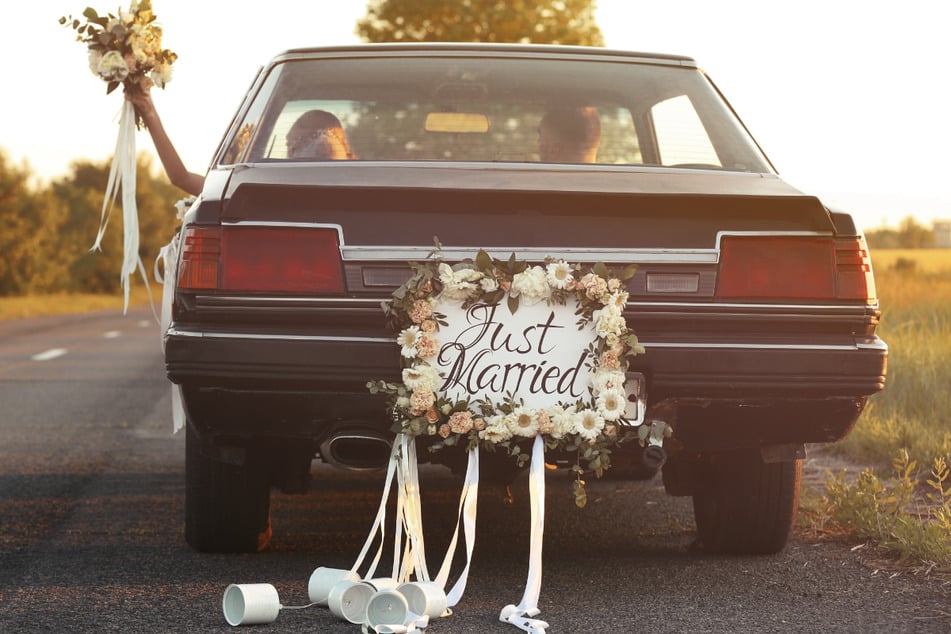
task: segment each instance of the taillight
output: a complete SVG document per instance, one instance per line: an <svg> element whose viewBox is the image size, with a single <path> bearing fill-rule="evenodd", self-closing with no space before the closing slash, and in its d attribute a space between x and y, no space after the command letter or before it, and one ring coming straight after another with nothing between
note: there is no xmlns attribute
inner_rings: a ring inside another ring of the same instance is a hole
<svg viewBox="0 0 951 634"><path fill-rule="evenodd" d="M337 233L335 229L277 226L224 226L221 235L221 264L220 289L227 290L274 292L303 292L342 293L344 289L342 266Z"/></svg>
<svg viewBox="0 0 951 634"><path fill-rule="evenodd" d="M839 298L865 300L869 303L877 302L877 296L869 251L864 237L839 240L836 243L836 256Z"/></svg>
<svg viewBox="0 0 951 634"><path fill-rule="evenodd" d="M875 301L875 289L869 256L864 237L835 240L831 238L784 236L727 236L721 240L720 266L716 297L732 299L837 299Z"/></svg>
<svg viewBox="0 0 951 634"><path fill-rule="evenodd" d="M717 296L721 298L777 298L800 299L830 299L836 297L834 242L830 239L806 237L789 237L729 236L721 240L720 267L717 285Z"/></svg>
<svg viewBox="0 0 951 634"><path fill-rule="evenodd" d="M187 226L184 231L182 239L181 256L178 272L178 287L184 289L212 289L217 287L218 279L220 248L220 229L194 226Z"/></svg>

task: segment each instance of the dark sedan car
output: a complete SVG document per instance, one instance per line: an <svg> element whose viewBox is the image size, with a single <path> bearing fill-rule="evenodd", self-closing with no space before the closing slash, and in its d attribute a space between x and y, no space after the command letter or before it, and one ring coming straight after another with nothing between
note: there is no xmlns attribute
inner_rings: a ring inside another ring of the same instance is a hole
<svg viewBox="0 0 951 634"><path fill-rule="evenodd" d="M314 457L350 469L379 469L388 459L393 419L382 397L367 390L368 381L399 381L401 352L380 305L413 274L409 262L426 260L437 236L446 262L462 262L478 255L540 263L549 258L638 270L627 280L625 318L644 350L626 368L639 424L661 421L673 431L658 454L634 442L615 448L610 475L648 477L660 466L668 493L693 497L699 540L712 552L768 553L782 549L797 509L804 443L836 442L848 433L871 395L884 388L888 347L874 334L880 316L866 242L851 217L784 183L708 76L690 58L597 49L522 45L391 45L290 50L263 67L233 120L211 165L202 194L183 221L173 315L165 347L168 377L181 387L187 418L186 538L202 551L250 551L265 547L270 537L269 490L306 491ZM557 142L543 138L550 122L567 112L583 113L588 123ZM463 452L449 448L422 455L455 468L465 461ZM302 122L316 111L333 125L302 134ZM509 461L487 465L501 479L511 477ZM335 146L339 151L297 151L307 144ZM555 152L571 144L591 144L582 152Z"/></svg>

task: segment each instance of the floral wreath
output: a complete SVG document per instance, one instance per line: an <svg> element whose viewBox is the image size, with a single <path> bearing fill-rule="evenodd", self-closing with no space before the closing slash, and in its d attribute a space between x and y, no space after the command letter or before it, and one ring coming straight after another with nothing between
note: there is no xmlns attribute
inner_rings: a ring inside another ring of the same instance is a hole
<svg viewBox="0 0 951 634"><path fill-rule="evenodd" d="M388 407L395 422L394 433L435 438L430 451L462 444L470 450L480 446L488 450L504 448L523 466L530 456L518 443L542 434L546 448L576 453L574 492L578 507L587 503L582 475L587 469L600 477L610 466L610 447L635 438L643 447L656 431L642 421L636 425L624 414L628 403L624 385L630 358L645 351L622 314L629 298L623 282L633 276L636 267L632 265L616 275L601 262L587 270L561 259L545 258L544 267L517 260L514 254L506 261L491 257L482 249L475 258L451 265L443 260L439 241L424 263L409 263L415 274L383 305L387 326L398 333L397 342L401 348L402 384L375 380L367 384L372 394L389 394ZM453 400L437 393L444 377L431 362L440 350L439 328L447 325L445 315L434 311L438 302L460 302L464 309L479 303L493 305L505 300L512 315L520 306L541 303L565 305L570 299L576 300L579 330L593 324L597 337L588 345L586 362L591 371L588 397L543 408L527 408L522 400L509 393L496 402L487 399ZM670 435L666 425L659 433Z"/></svg>

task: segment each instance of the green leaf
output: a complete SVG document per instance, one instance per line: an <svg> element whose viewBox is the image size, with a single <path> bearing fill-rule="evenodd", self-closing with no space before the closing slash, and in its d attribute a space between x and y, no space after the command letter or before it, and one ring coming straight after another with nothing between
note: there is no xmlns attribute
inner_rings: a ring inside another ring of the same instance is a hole
<svg viewBox="0 0 951 634"><path fill-rule="evenodd" d="M574 491L575 503L578 508L584 508L587 503L587 497L583 479L574 480L573 487Z"/></svg>
<svg viewBox="0 0 951 634"><path fill-rule="evenodd" d="M120 84L121 83L116 81L112 81L108 83L107 88L107 95L114 91Z"/></svg>
<svg viewBox="0 0 951 634"><path fill-rule="evenodd" d="M476 257L476 264L480 270L485 271L489 271L493 268L492 265L492 260L485 250L480 249Z"/></svg>
<svg viewBox="0 0 951 634"><path fill-rule="evenodd" d="M600 277L606 280L610 278L611 276L610 270L607 267L603 262L599 262L592 267L592 271Z"/></svg>
<svg viewBox="0 0 951 634"><path fill-rule="evenodd" d="M514 316L518 308L519 304L518 298L510 295L507 302L509 310Z"/></svg>
<svg viewBox="0 0 951 634"><path fill-rule="evenodd" d="M625 268L619 276L619 280L626 280L632 278L636 272L637 268L638 268L636 264L632 264Z"/></svg>
<svg viewBox="0 0 951 634"><path fill-rule="evenodd" d="M92 7L86 7L82 15L91 21L95 21L99 19L97 11Z"/></svg>

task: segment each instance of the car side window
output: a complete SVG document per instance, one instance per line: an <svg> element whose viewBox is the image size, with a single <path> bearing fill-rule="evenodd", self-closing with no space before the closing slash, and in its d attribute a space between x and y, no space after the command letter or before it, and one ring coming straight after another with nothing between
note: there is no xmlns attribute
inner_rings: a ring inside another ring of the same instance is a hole
<svg viewBox="0 0 951 634"><path fill-rule="evenodd" d="M699 166L722 167L710 138L688 96L680 95L656 104L651 111L661 165L668 166Z"/></svg>

